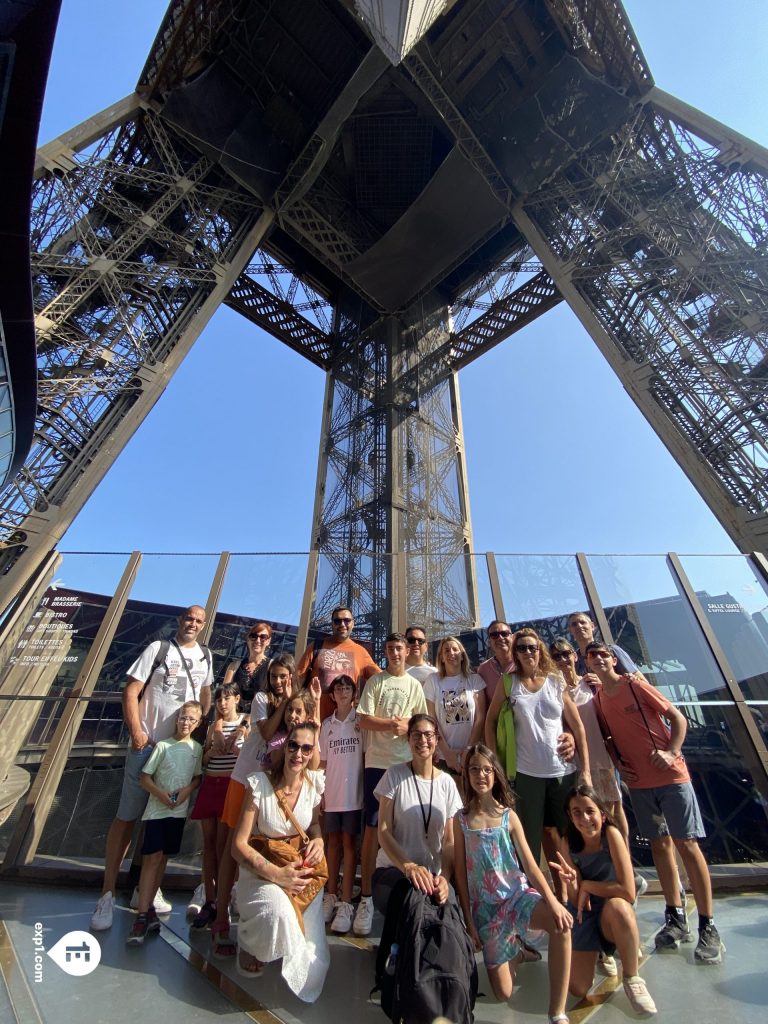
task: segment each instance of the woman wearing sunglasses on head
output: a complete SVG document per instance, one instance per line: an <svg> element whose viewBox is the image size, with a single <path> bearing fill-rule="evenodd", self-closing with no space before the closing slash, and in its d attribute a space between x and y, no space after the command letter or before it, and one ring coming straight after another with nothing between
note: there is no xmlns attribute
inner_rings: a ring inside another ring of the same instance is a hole
<svg viewBox="0 0 768 1024"><path fill-rule="evenodd" d="M232 844L233 854L241 867L237 890L239 913L237 970L242 976L255 977L261 974L263 963L282 959L281 973L294 994L306 1002L315 1002L322 989L330 959L323 913L323 886L328 877L319 822L320 803L324 786L324 773L307 769L318 742L316 724L304 721L291 729L286 740L283 759L269 772L256 772L248 776L246 800ZM295 857L289 848L286 858L286 842L295 847Z"/></svg>
<svg viewBox="0 0 768 1024"><path fill-rule="evenodd" d="M581 780L590 783L589 757L582 723L559 670L553 663L545 645L533 629L525 628L516 632L513 649L514 671L511 684L509 700L514 715L517 765L515 784L518 814L534 859L538 861L543 843L548 860L554 859L559 839L567 824L564 808L565 796L578 781L578 773L572 763L564 758L566 741L563 735L563 720L572 733L581 766ZM504 686L495 690L485 725L486 743L495 753L497 721L505 698Z"/></svg>
<svg viewBox="0 0 768 1024"><path fill-rule="evenodd" d="M241 698L241 710L249 712L251 704L256 693L267 691L267 668L269 660L267 656L272 636L272 628L266 622L256 622L249 629L246 635L246 654L244 658L230 663L225 672L223 683L236 682L240 688Z"/></svg>

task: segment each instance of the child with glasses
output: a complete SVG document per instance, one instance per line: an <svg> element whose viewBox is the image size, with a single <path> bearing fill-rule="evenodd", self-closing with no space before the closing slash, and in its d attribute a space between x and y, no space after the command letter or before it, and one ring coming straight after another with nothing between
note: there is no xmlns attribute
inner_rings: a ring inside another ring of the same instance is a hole
<svg viewBox="0 0 768 1024"><path fill-rule="evenodd" d="M319 736L320 766L326 773L324 800L324 829L327 845L329 876L323 901L324 917L334 933L346 934L352 926L354 912L352 904L353 887L357 858L357 839L361 830L363 798L363 735L355 707L356 685L351 676L339 675L331 684L329 693L335 705L335 711L322 722ZM339 870L343 850L343 875L341 901L337 895Z"/></svg>
<svg viewBox="0 0 768 1024"><path fill-rule="evenodd" d="M146 822L142 852L142 865L139 883L138 915L126 940L128 945L142 945L148 932L159 932L160 922L152 904L153 895L161 884L168 858L179 852L191 796L200 785L202 770L202 747L190 737L201 723L203 711L199 701L186 701L177 714L175 735L172 739L158 741L142 771L140 785L150 794L142 819Z"/></svg>
<svg viewBox="0 0 768 1024"><path fill-rule="evenodd" d="M516 967L531 956L523 940L527 929L543 930L549 934L549 1022L568 1023L565 1011L570 967L572 916L555 896L532 854L514 807L514 798L505 774L495 754L483 744L475 744L468 750L462 773L465 806L456 814L454 832L455 864L455 886L468 931L477 948L482 950L490 982L497 999L505 1001L512 996Z"/></svg>

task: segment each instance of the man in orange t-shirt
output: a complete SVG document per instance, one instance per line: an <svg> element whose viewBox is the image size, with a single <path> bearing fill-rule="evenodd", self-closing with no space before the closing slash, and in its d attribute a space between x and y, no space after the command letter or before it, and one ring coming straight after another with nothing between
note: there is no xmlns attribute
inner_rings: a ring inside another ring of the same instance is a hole
<svg viewBox="0 0 768 1024"><path fill-rule="evenodd" d="M631 800L641 835L649 840L653 858L666 901L665 924L655 938L658 951L676 950L681 942L691 942L692 938L679 890L674 852L677 847L688 874L699 914L699 939L694 954L696 962L707 964L721 963L724 948L712 918L712 885L708 867L698 842L705 834L697 801L681 748L687 731L687 720L659 691L638 674L618 674L618 660L609 647L599 641L586 645L585 655L588 668L599 680L595 695L595 706L604 728L611 735L620 759L619 770L630 791Z"/></svg>
<svg viewBox="0 0 768 1024"><path fill-rule="evenodd" d="M342 605L331 612L332 635L321 641L319 647L311 643L301 657L297 667L298 680L306 687L314 678L318 678L322 691L319 717L320 723L336 709L330 695L330 687L335 678L346 673L356 681L359 694L368 679L381 670L364 647L350 639L354 626L354 619L350 610Z"/></svg>

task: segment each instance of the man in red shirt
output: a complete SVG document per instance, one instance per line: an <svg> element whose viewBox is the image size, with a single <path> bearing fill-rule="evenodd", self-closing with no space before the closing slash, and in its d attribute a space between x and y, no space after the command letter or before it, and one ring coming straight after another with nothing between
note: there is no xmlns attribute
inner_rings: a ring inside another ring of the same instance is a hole
<svg viewBox="0 0 768 1024"><path fill-rule="evenodd" d="M682 752L687 726L686 718L654 687L638 674L620 674L616 671L618 660L611 650L602 642L590 642L585 652L588 669L600 680L595 695L596 708L615 744L620 761L619 770L630 791L631 800L641 835L649 840L653 858L666 901L665 924L656 937L656 946L659 951L676 950L681 942L691 942L692 938L677 883L674 849L678 850L687 871L699 914L699 939L693 956L698 963L719 964L725 948L713 921L711 880L707 864L698 842L705 834L697 801Z"/></svg>
<svg viewBox="0 0 768 1024"><path fill-rule="evenodd" d="M359 694L367 679L381 670L365 648L351 639L351 634L354 628L354 619L350 610L341 605L331 612L332 635L320 642L319 646L310 643L298 662L297 673L302 685L307 685L317 678L322 690L319 718L321 722L334 711L335 706L330 696L330 685L338 675L348 675L356 681Z"/></svg>

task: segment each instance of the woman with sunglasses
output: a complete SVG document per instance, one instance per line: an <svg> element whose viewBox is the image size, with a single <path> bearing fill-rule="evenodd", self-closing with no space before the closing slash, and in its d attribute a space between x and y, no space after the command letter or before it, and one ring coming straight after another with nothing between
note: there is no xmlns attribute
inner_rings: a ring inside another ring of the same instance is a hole
<svg viewBox="0 0 768 1024"><path fill-rule="evenodd" d="M407 763L394 765L385 772L373 792L379 800L378 838L380 847L373 877L373 900L375 908L384 914L393 888L404 877L418 890L433 897L438 903L445 903L450 895L449 883L453 870L453 820L462 803L456 784L449 774L441 771L433 764L438 742L438 724L432 716L418 713L409 719L407 735L411 758Z"/></svg>
<svg viewBox="0 0 768 1024"><path fill-rule="evenodd" d="M282 959L281 972L292 992L305 1002L314 1002L321 992L330 961L323 914L322 887L303 913L303 932L289 894L299 894L310 882L314 868L323 858L324 850L319 821L320 803L324 787L324 773L309 770L308 766L317 748L317 728L313 722L304 722L291 729L285 742L283 758L269 773L255 772L247 778L248 795L235 833L232 850L241 868L237 889L240 914L237 969L242 976L255 977L261 974L264 963ZM310 840L296 861L284 866L276 865L257 852L248 842L253 834L276 839L291 839L298 834L284 807L289 809Z"/></svg>
<svg viewBox="0 0 768 1024"><path fill-rule="evenodd" d="M250 712L251 704L256 693L267 691L267 670L268 662L267 653L271 644L272 628L266 622L257 622L250 627L246 636L246 655L242 660L230 662L225 672L223 683L236 682L240 688L241 698L241 711Z"/></svg>
<svg viewBox="0 0 768 1024"><path fill-rule="evenodd" d="M560 837L567 824L564 806L565 796L578 783L578 772L562 756L563 720L573 734L581 768L582 782L591 783L589 757L584 730L576 707L567 691L563 677L553 663L545 646L533 628L523 628L516 633L513 649L514 669L509 699L514 714L517 757L515 785L519 816L534 859L538 861L543 843L547 859L554 860ZM505 698L504 687L497 687L485 723L486 744L496 752L496 725Z"/></svg>

